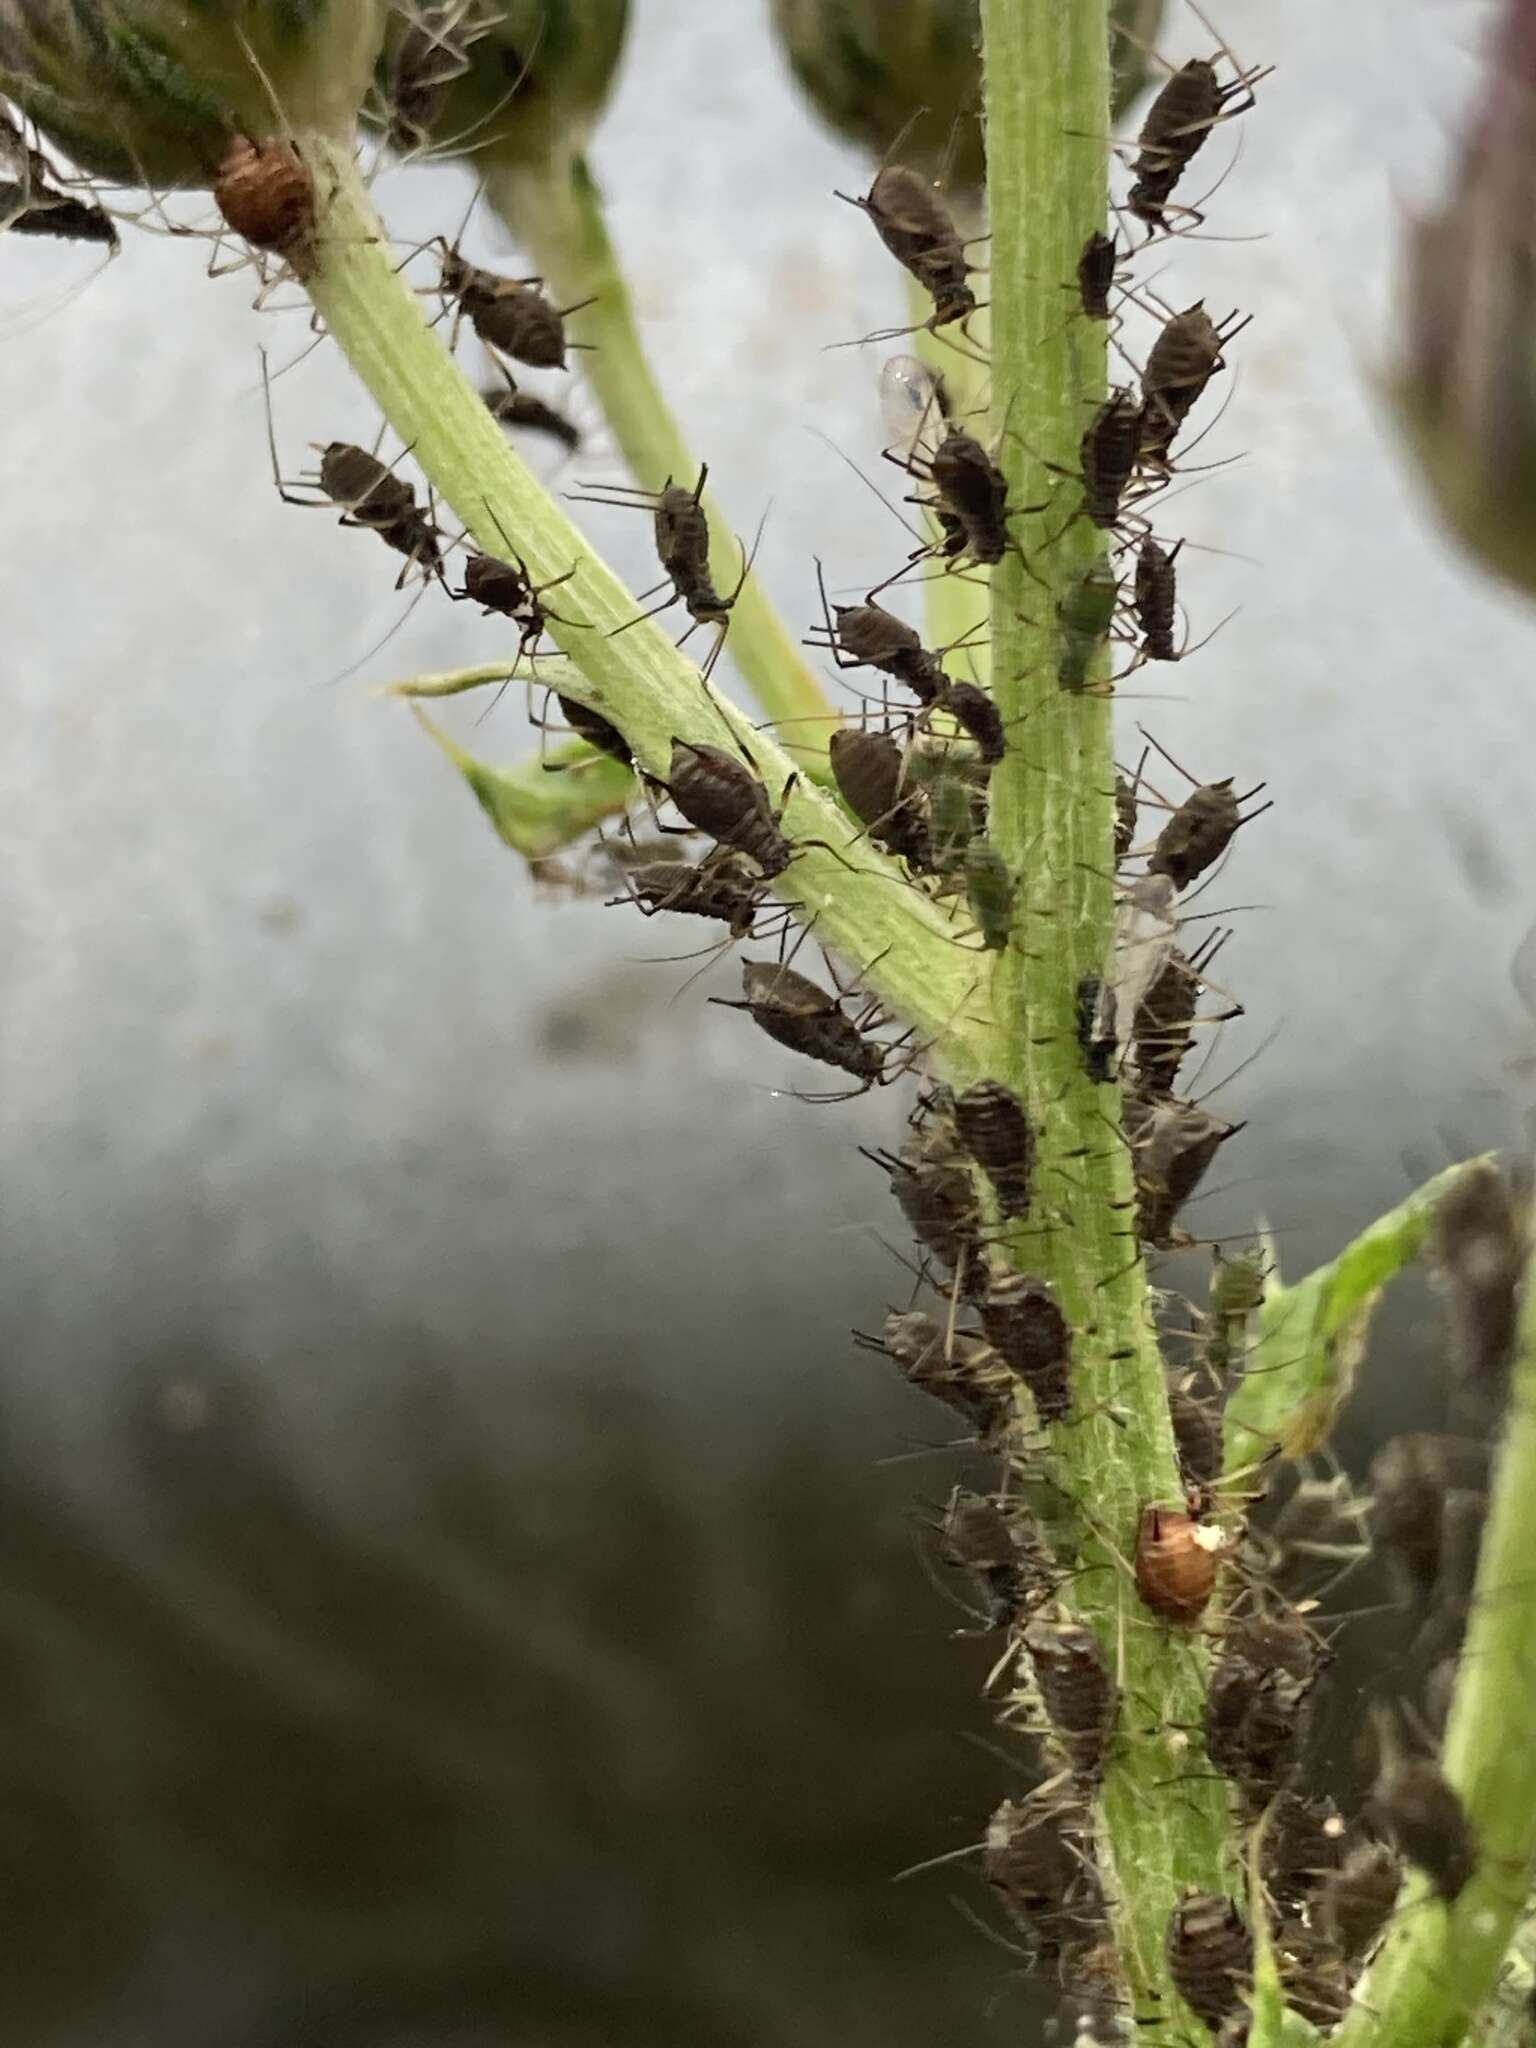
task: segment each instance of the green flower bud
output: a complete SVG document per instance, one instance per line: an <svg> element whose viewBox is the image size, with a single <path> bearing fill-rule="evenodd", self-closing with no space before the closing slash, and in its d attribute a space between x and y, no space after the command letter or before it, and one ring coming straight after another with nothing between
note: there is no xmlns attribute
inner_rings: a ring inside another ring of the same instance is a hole
<svg viewBox="0 0 1536 2048"><path fill-rule="evenodd" d="M385 51L378 70L376 100L369 110L402 152L432 145L471 157L484 150L503 162L543 164L558 152L580 151L607 99L623 46L628 19L628 0L393 0Z"/></svg>
<svg viewBox="0 0 1536 2048"><path fill-rule="evenodd" d="M773 19L795 76L815 108L831 127L883 158L900 134L901 161L936 176L949 150L951 187L961 194L978 192L984 181L984 149L981 129L980 0L772 0ZM1147 62L1142 46L1151 43L1161 20L1163 0L1114 0L1111 45L1115 70L1114 115L1116 119L1145 81Z"/></svg>
<svg viewBox="0 0 1536 2048"><path fill-rule="evenodd" d="M233 138L322 131L341 138L351 133L383 33L383 0L0 0L0 89L85 170L114 182L159 187L211 185Z"/></svg>
<svg viewBox="0 0 1536 2048"><path fill-rule="evenodd" d="M1392 383L1399 416L1439 510L1458 539L1494 573L1536 595L1536 16L1527 0L1513 0L1500 31L1484 100L1462 151L1455 182L1445 208L1414 226L1408 241L1405 356Z"/></svg>

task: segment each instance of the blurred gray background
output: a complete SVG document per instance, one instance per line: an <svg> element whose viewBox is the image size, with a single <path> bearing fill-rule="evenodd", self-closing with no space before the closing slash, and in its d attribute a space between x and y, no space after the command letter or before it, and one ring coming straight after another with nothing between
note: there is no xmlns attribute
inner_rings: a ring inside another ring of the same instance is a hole
<svg viewBox="0 0 1536 2048"><path fill-rule="evenodd" d="M502 635L430 594L358 673L336 680L404 614L375 541L280 503L268 471L256 349L298 355L305 316L252 312L249 278L207 282L200 245L131 233L120 262L13 238L0 245L0 326L12 499L0 569L7 741L0 766L4 1279L0 1531L0 2027L39 2048L220 2042L227 2048L1003 2041L1025 2024L1017 1963L952 1906L963 1872L890 1884L903 1866L972 1840L1011 1773L974 1742L987 1645L965 1640L913 1557L915 1522L951 1481L944 1426L849 1344L907 1289L881 1178L854 1150L895 1128L893 1099L820 1110L771 1091L805 1077L677 967L642 964L693 942L592 903L542 897L380 681L499 654ZM1535 912L1530 618L1449 553L1417 498L1375 394L1394 352L1392 266L1407 210L1435 193L1487 11L1442 0L1223 0L1219 22L1245 60L1276 63L1259 108L1207 152L1237 165L1158 289L1256 314L1209 456L1238 458L1180 501L1172 529L1219 550L1184 565L1196 634L1241 607L1201 657L1126 710L1199 774L1267 780L1276 806L1239 844L1210 902L1250 904L1220 970L1250 1013L1222 1039L1209 1079L1264 1050L1218 1101L1250 1122L1196 1218L1215 1233L1268 1217L1295 1273L1449 1157L1505 1137L1523 1103L1507 1076L1536 1033L1509 990L1507 958ZM743 530L773 501L758 570L793 621L814 620L813 552L861 589L907 544L821 435L873 470L879 351L822 351L901 315L900 283L868 227L830 196L866 175L798 103L756 0L635 0L631 53L594 153L658 363ZM1441 1412L1433 1351L1412 1308L1385 1319L1342 1448L1358 1460L1390 1425ZM290 476L315 438L373 439L377 421L324 349L275 385L276 432ZM416 168L381 180L380 204L405 242L455 227L469 195L463 175ZM644 521L583 508L592 530L637 586L649 581ZM511 758L530 743L512 692L484 725L455 720L480 753ZM578 386L592 445L551 480L620 474ZM1171 4L1170 56L1208 49L1205 31Z"/></svg>

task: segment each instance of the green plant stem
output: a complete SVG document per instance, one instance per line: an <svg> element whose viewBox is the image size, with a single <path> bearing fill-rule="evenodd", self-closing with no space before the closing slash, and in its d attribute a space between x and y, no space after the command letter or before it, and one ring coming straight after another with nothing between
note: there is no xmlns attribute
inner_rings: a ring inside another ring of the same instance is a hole
<svg viewBox="0 0 1536 2048"><path fill-rule="evenodd" d="M1354 2008L1333 2039L1345 2048L1402 2043L1418 2048L1453 2048L1492 1989L1525 1903L1536 1846L1536 1656L1531 1648L1536 1632L1536 1260L1527 1265L1507 1420L1498 1454L1466 1638L1444 1745L1443 1768L1461 1797L1478 1846L1477 1872L1449 1908L1435 1900L1422 1879L1411 1880L1381 1955L1361 1985Z"/></svg>
<svg viewBox="0 0 1536 2048"><path fill-rule="evenodd" d="M796 775L783 749L707 686L656 621L635 623L635 600L523 463L425 319L420 300L395 269L391 248L351 155L313 134L300 141L328 198L306 287L328 330L422 470L483 550L496 554L511 534L536 583L575 569L549 633L582 675L580 699L623 731L641 768L656 777L668 774L674 736L722 745L749 756L776 802L786 797L783 827L798 849L778 888L894 1014L913 1026L919 1044L940 1041L941 1063L962 1081L977 1072L980 1027L971 1014L982 1003L976 954L955 945L947 914L909 884L902 868L857 835L837 803Z"/></svg>
<svg viewBox="0 0 1536 2048"><path fill-rule="evenodd" d="M634 478L645 489L658 490L669 478L692 485L700 469L650 367L604 214L601 196L583 156L562 157L539 169L498 157L493 145L476 155L490 202L563 304L595 297L578 318L577 333L594 346L582 363ZM822 770L831 732L842 719L755 575L744 583L734 609L727 648L767 716L778 725L780 741L809 773ZM711 571L722 593L734 588L743 567L739 543L712 492L704 494L711 532Z"/></svg>
<svg viewBox="0 0 1536 2048"><path fill-rule="evenodd" d="M1020 882L1015 942L998 957L992 994L1000 1030L996 1070L1028 1103L1039 1134L1036 1217L1017 1237L1017 1262L1051 1281L1074 1329L1074 1420L1053 1430L1053 1449L1088 1532L1086 1570L1070 1584L1070 1602L1119 1662L1124 1705L1104 1785L1102 1816L1116 1936L1142 2038L1188 2030L1165 1967L1167 1921L1183 1884L1225 1890L1234 1874L1227 1792L1200 1754L1204 1654L1198 1636L1164 1626L1139 1603L1128 1569L1142 1507L1182 1500L1161 1362L1133 1228L1133 1183L1116 1088L1088 1080L1076 1040L1077 985L1104 964L1112 919L1113 766L1109 695L1060 689L1054 611L1060 592L1104 547L1101 534L1082 516L1060 531L1080 499L1078 442L1107 379L1103 325L1063 317L1081 248L1107 213L1108 41L1104 0L983 0L989 178L994 429L1013 507L1050 503L1045 512L1012 520L1033 572L1011 553L992 573L992 688L1009 730L1008 756L992 777L992 837Z"/></svg>

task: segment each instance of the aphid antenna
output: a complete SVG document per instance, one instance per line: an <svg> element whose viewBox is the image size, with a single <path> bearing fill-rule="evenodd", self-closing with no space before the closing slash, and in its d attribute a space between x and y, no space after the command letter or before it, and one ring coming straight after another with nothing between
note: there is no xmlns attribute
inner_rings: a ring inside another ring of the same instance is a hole
<svg viewBox="0 0 1536 2048"><path fill-rule="evenodd" d="M918 541L922 549L927 550L928 543L918 529L890 501L869 476L827 435L818 428L810 425L806 430L824 443L841 461L845 463L877 498L910 536ZM896 462L898 467L908 468L889 449L882 449L882 458ZM876 590L887 586L877 584Z"/></svg>
<svg viewBox="0 0 1536 2048"><path fill-rule="evenodd" d="M944 1852L911 1865L893 1874L888 1881L893 1884L903 1882L917 1875L979 1855L985 1847L984 1842L975 1842L950 1851Z"/></svg>

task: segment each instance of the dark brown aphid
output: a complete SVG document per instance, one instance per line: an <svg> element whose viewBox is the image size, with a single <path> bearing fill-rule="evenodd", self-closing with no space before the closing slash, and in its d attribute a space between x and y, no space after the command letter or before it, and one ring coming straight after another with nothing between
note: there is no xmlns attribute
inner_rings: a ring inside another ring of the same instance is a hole
<svg viewBox="0 0 1536 2048"><path fill-rule="evenodd" d="M1350 2004L1350 1977L1345 1959L1316 1931L1297 1918L1282 1923L1275 1936L1278 1965L1287 2004L1312 2025L1327 2032L1342 2019Z"/></svg>
<svg viewBox="0 0 1536 2048"><path fill-rule="evenodd" d="M1122 862L1135 840L1138 818L1137 786L1117 772L1115 783L1115 858L1117 866Z"/></svg>
<svg viewBox="0 0 1536 2048"><path fill-rule="evenodd" d="M1152 1099L1133 1093L1124 1102L1125 1131L1131 1144L1138 1198L1141 1236L1148 1245L1163 1247L1173 1243L1177 1214L1194 1192L1222 1144L1243 1127L1216 1120L1198 1104L1167 1097Z"/></svg>
<svg viewBox="0 0 1536 2048"><path fill-rule="evenodd" d="M469 69L471 47L488 32L491 21L467 0L415 0L409 13L402 12L402 24L390 51L388 77L383 97L387 116L386 131L391 148L402 154L414 153L427 143L446 89ZM513 76L512 89L522 81Z"/></svg>
<svg viewBox="0 0 1536 2048"><path fill-rule="evenodd" d="M1166 205L1176 184L1213 127L1220 120L1254 105L1252 88L1264 73L1240 70L1231 82L1222 84L1214 61L1194 58L1168 79L1150 106L1138 138L1139 150L1132 168L1134 181L1127 202L1134 215L1152 228L1163 227ZM1229 107L1229 103L1247 94L1245 104Z"/></svg>
<svg viewBox="0 0 1536 2048"><path fill-rule="evenodd" d="M899 744L887 734L845 727L832 734L829 751L833 776L847 805L867 828L871 839L916 869L926 870L932 867L932 846L922 791L905 785L904 755Z"/></svg>
<svg viewBox="0 0 1536 2048"><path fill-rule="evenodd" d="M854 1076L866 1089L884 1080L886 1071L887 1047L866 1037L858 1022L844 1013L838 1000L792 968L769 961L743 963L744 1001L726 1004L720 997L710 999L725 1006L745 1009L760 1028L778 1044Z"/></svg>
<svg viewBox="0 0 1536 2048"><path fill-rule="evenodd" d="M867 213L886 248L934 299L934 310L926 325L934 329L962 319L975 310L976 300L968 282L963 240L949 212L928 180L907 166L892 162L879 170L866 196L838 195Z"/></svg>
<svg viewBox="0 0 1536 2048"><path fill-rule="evenodd" d="M1169 1968L1177 1992L1191 2010L1213 2030L1239 2008L1251 1983L1253 1964L1252 1935L1232 1899L1209 1893L1189 1892L1170 1919L1167 1949Z"/></svg>
<svg viewBox="0 0 1536 2048"><path fill-rule="evenodd" d="M998 563L1007 551L1007 481L1000 469L975 437L951 428L929 458L929 477L942 505L963 531L966 547L976 562L986 565Z"/></svg>
<svg viewBox="0 0 1536 2048"><path fill-rule="evenodd" d="M1434 1760L1422 1758L1401 1760L1387 1772L1375 1790L1374 1805L1402 1853L1426 1874L1439 1897L1450 1906L1477 1871L1478 1849L1459 1796Z"/></svg>
<svg viewBox="0 0 1536 2048"><path fill-rule="evenodd" d="M613 485L603 493L581 492L571 494L576 501L652 510L656 552L672 591L649 611L640 613L629 625L653 616L682 600L692 623L678 645L685 644L695 627L705 623L721 629L713 651L703 667L707 679L722 645L731 612L749 571L751 558L745 558L737 585L727 597L714 588L709 563L710 531L702 498L709 466L703 465L692 491L676 484L669 478L659 493ZM665 585L659 585L641 596L642 603Z"/></svg>
<svg viewBox="0 0 1536 2048"><path fill-rule="evenodd" d="M575 568L535 586L525 561L516 553L511 561L479 551L466 557L463 589L448 593L456 599L480 603L485 613L509 617L519 628L518 659L522 658L542 637L549 618L561 618L542 603L545 594L571 580Z"/></svg>
<svg viewBox="0 0 1536 2048"><path fill-rule="evenodd" d="M822 583L824 639L813 635L807 644L825 645L840 669L869 666L903 683L924 706L932 703L946 687L946 678L938 656L925 649L916 630L870 597L860 606L830 605ZM821 581L821 564L817 562L818 577Z"/></svg>
<svg viewBox="0 0 1536 2048"><path fill-rule="evenodd" d="M1231 777L1220 782L1196 787L1172 815L1162 830L1148 862L1148 872L1168 874L1180 891L1208 869L1223 853L1243 821Z"/></svg>
<svg viewBox="0 0 1536 2048"><path fill-rule="evenodd" d="M1229 1620L1208 1693L1205 1726L1207 1752L1212 1762L1232 1777L1255 1803L1267 1799L1285 1776L1305 1729L1307 1703L1317 1676L1322 1646L1301 1615L1289 1608L1267 1605Z"/></svg>
<svg viewBox="0 0 1536 2048"><path fill-rule="evenodd" d="M781 830L764 783L735 756L716 746L674 738L668 779L664 785L671 800L689 824L716 841L751 857L769 880L782 873L789 864L793 853Z"/></svg>
<svg viewBox="0 0 1536 2048"><path fill-rule="evenodd" d="M539 288L540 278L510 279L471 264L444 243L441 264L441 288L467 318L480 340L488 347L530 367L565 369L569 346L563 322L571 314L592 303L591 298L557 309Z"/></svg>
<svg viewBox="0 0 1536 2048"><path fill-rule="evenodd" d="M1119 252L1116 239L1095 230L1085 243L1077 265L1077 281L1083 313L1089 318L1107 320L1110 314L1109 296L1114 282Z"/></svg>
<svg viewBox="0 0 1536 2048"><path fill-rule="evenodd" d="M919 1132L905 1142L895 1159L883 1154L873 1155L889 1172L892 1191L919 1243L948 1269L975 1278L985 1272L981 1261L977 1196L971 1176L954 1151L951 1138L941 1129Z"/></svg>
<svg viewBox="0 0 1536 2048"><path fill-rule="evenodd" d="M1153 1505L1144 1508L1139 1521L1134 1562L1136 1588L1144 1604L1165 1620L1192 1627L1199 1620L1214 1590L1224 1545L1220 1532L1187 1512Z"/></svg>
<svg viewBox="0 0 1536 2048"><path fill-rule="evenodd" d="M1496 1164L1485 1162L1469 1166L1453 1181L1437 1207L1432 1246L1433 1270L1447 1307L1454 1367L1465 1381L1495 1396L1504 1388L1513 1354L1518 1320L1519 1290L1526 1257L1528 1201Z"/></svg>
<svg viewBox="0 0 1536 2048"><path fill-rule="evenodd" d="M569 451L575 452L581 444L581 432L572 420L536 396L514 388L484 391L480 394L492 415L504 425L543 433L558 441Z"/></svg>
<svg viewBox="0 0 1536 2048"><path fill-rule="evenodd" d="M213 197L229 227L256 248L272 251L288 260L297 275L304 276L310 265L316 218L314 177L291 142L274 139L258 141L241 135L232 140L214 175Z"/></svg>
<svg viewBox="0 0 1536 2048"><path fill-rule="evenodd" d="M1377 1551L1388 1563L1401 1604L1421 1616L1432 1615L1443 1598L1459 1613L1468 1587L1452 1583L1468 1570L1473 1558L1447 1559L1447 1533L1454 1533L1459 1514L1451 1510L1459 1495L1479 1499L1487 1484L1488 1448L1477 1440L1430 1433L1405 1433L1391 1440L1373 1459L1371 1531Z"/></svg>
<svg viewBox="0 0 1536 2048"><path fill-rule="evenodd" d="M1142 436L1142 412L1129 388L1117 387L1099 408L1081 440L1080 457L1085 509L1095 525L1105 529L1114 527L1120 516L1121 501L1137 464Z"/></svg>
<svg viewBox="0 0 1536 2048"><path fill-rule="evenodd" d="M611 902L634 901L647 916L666 911L726 923L733 938L749 937L768 894L760 878L730 856L700 864L666 861L646 862L626 870L627 894Z"/></svg>
<svg viewBox="0 0 1536 2048"><path fill-rule="evenodd" d="M961 1141L990 1181L1002 1216L1010 1219L1027 1217L1031 1207L1035 1135L1026 1111L1013 1091L997 1080L985 1079L971 1085L955 1098L955 1119Z"/></svg>
<svg viewBox="0 0 1536 2048"><path fill-rule="evenodd" d="M1193 1044L1193 1025L1202 989L1202 974L1222 942L1218 934L1191 957L1174 948L1139 1005L1133 1023L1133 1037L1141 1092L1151 1097L1171 1094L1181 1064Z"/></svg>
<svg viewBox="0 0 1536 2048"><path fill-rule="evenodd" d="M1176 559L1184 543L1182 539L1167 551L1149 534L1138 551L1133 588L1134 609L1141 636L1141 652L1148 661L1176 661L1179 657L1174 640L1177 605Z"/></svg>
<svg viewBox="0 0 1536 2048"><path fill-rule="evenodd" d="M633 766L633 754L628 742L620 731L598 712L563 693L556 693L562 714L573 732L597 750L627 766Z"/></svg>
<svg viewBox="0 0 1536 2048"><path fill-rule="evenodd" d="M1350 1962L1358 1962L1373 1948L1391 1916L1402 1881L1402 1864L1394 1851L1383 1843L1366 1843L1354 1848L1338 1871L1329 1874L1322 1883L1313 1915L1320 1929Z"/></svg>
<svg viewBox="0 0 1536 2048"><path fill-rule="evenodd" d="M935 707L949 714L976 743L982 762L994 766L1003 759L1006 751L1005 730L1001 715L991 697L979 686L969 681L950 679L935 702Z"/></svg>
<svg viewBox="0 0 1536 2048"><path fill-rule="evenodd" d="M948 1405L966 1421L982 1443L996 1441L1008 1427L1012 1416L1011 1379L990 1347L978 1337L945 1331L933 1318L919 1311L889 1313L879 1339L854 1333L864 1348L879 1350L893 1359L912 1386Z"/></svg>
<svg viewBox="0 0 1536 2048"><path fill-rule="evenodd" d="M1091 1936L1102 1923L1104 1908L1102 1888L1093 1854L1092 1816L1085 1804L1058 1789L1043 1788L1023 1801L1005 1800L990 1817L983 1849L982 1870L1012 1920L1032 1942L1035 1961L1047 1961Z"/></svg>
<svg viewBox="0 0 1536 2048"><path fill-rule="evenodd" d="M1345 1852L1346 1824L1336 1805L1328 1796L1308 1797L1286 1790L1273 1800L1264 1821L1263 1870L1266 1886L1279 1906L1299 1911L1318 1886L1339 1869Z"/></svg>
<svg viewBox="0 0 1536 2048"><path fill-rule="evenodd" d="M1235 315L1218 329L1199 302L1168 319L1149 353L1143 379L1144 402L1138 461L1162 463L1180 426L1216 372L1225 367L1222 350L1248 322Z"/></svg>
<svg viewBox="0 0 1536 2048"><path fill-rule="evenodd" d="M115 222L101 206L35 183L25 185L10 181L0 181L0 222L6 231L25 236L42 236L101 245L116 251L120 245Z"/></svg>
<svg viewBox="0 0 1536 2048"><path fill-rule="evenodd" d="M1199 1399L1186 1388L1175 1386L1169 1389L1169 1408L1182 1484L1202 1507L1208 1503L1223 1468L1223 1454L1220 1407L1216 1402Z"/></svg>
<svg viewBox="0 0 1536 2048"><path fill-rule="evenodd" d="M1115 1038L1102 1036L1099 1030L1102 988L1102 978L1089 974L1078 981L1076 993L1076 1035L1089 1079L1099 1085L1107 1084L1114 1078L1117 1044Z"/></svg>
<svg viewBox="0 0 1536 2048"><path fill-rule="evenodd" d="M993 1499L958 1486L951 1495L940 1533L940 1552L946 1564L969 1573L985 1597L988 1622L992 1628L1007 1627L1032 1613L1055 1595L1057 1577L1033 1519L1014 1503L1006 1513Z"/></svg>
<svg viewBox="0 0 1536 2048"><path fill-rule="evenodd" d="M1040 1423L1051 1424L1065 1419L1071 1414L1072 1398L1070 1375L1072 1336L1068 1323L1046 1282L1018 1271L992 1273L976 1303L986 1335L1006 1364L1023 1381L1032 1396Z"/></svg>
<svg viewBox="0 0 1536 2048"><path fill-rule="evenodd" d="M1095 1785L1102 1772L1119 1705L1118 1692L1098 1637L1087 1627L1035 1618L1022 1633L1041 1698L1054 1733L1080 1785Z"/></svg>
<svg viewBox="0 0 1536 2048"><path fill-rule="evenodd" d="M343 509L340 524L375 532L392 549L407 558L407 567L420 564L427 573L441 576L441 540L428 514L418 508L413 487L370 453L353 444L332 441L321 450L317 485L324 498ZM278 478L279 491L285 502L300 504L317 502L297 496Z"/></svg>

